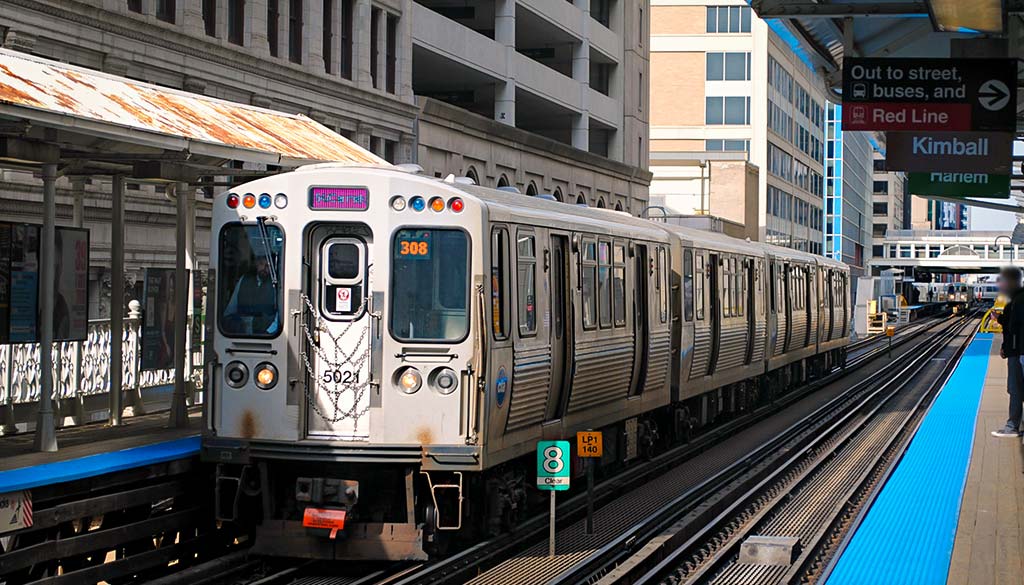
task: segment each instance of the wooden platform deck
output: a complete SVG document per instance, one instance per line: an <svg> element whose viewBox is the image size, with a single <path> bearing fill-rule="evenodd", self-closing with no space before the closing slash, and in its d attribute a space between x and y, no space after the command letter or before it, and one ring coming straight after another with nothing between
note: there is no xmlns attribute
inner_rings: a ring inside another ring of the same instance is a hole
<svg viewBox="0 0 1024 585"><path fill-rule="evenodd" d="M51 453L41 453L33 451L33 432L0 437L0 471L10 470L64 461L98 454L112 452L197 435L201 432L201 408L193 408L190 412L189 428L167 428L168 413L164 412L136 417L125 417L123 426L113 427L98 423L57 430L58 451Z"/></svg>
<svg viewBox="0 0 1024 585"><path fill-rule="evenodd" d="M947 585L1024 585L1024 447L1019 440L992 437L990 433L1004 425L1007 417L1008 399L1006 391L1007 362L999 357L999 334L992 346L992 353L982 395L975 434L972 458L964 491L948 578Z"/></svg>

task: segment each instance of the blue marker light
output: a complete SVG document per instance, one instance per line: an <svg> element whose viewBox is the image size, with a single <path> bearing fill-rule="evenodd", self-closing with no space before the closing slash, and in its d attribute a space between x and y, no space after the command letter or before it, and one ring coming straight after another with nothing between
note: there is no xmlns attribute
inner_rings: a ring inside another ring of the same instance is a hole
<svg viewBox="0 0 1024 585"><path fill-rule="evenodd" d="M413 196L409 202L410 206L413 210L418 212L423 211L426 207L426 202L423 197L417 196Z"/></svg>
<svg viewBox="0 0 1024 585"><path fill-rule="evenodd" d="M259 207L265 209L269 209L272 204L272 197L268 194L265 193L260 195L258 201Z"/></svg>

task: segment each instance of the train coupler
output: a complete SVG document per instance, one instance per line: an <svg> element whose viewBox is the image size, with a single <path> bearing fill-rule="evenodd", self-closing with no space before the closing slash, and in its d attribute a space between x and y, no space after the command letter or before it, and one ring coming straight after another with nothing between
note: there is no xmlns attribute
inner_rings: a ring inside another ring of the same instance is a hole
<svg viewBox="0 0 1024 585"><path fill-rule="evenodd" d="M339 534L343 535L352 509L357 504L359 493L359 485L358 481L329 478L307 478L301 477L296 479L295 497L296 501L312 504L303 509L302 524L314 535L335 540Z"/></svg>

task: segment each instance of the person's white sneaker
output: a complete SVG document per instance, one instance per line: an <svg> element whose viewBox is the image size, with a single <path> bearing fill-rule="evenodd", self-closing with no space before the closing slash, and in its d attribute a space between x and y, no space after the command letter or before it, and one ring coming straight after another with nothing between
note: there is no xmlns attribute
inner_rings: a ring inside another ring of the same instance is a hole
<svg viewBox="0 0 1024 585"><path fill-rule="evenodd" d="M1006 437L1017 438L1021 436L1020 432L1008 427L1005 427L999 430L992 431L991 435L995 437L1006 438Z"/></svg>

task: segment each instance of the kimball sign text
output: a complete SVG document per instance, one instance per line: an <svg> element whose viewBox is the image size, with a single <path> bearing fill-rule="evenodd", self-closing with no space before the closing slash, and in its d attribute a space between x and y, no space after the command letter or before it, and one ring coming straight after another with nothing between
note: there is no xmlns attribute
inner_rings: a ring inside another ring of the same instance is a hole
<svg viewBox="0 0 1024 585"><path fill-rule="evenodd" d="M1013 135L1009 133L987 133L975 132L953 133L945 132L925 133L891 132L887 134L886 153L886 169L914 172L951 172L1001 174L1009 174L1012 161L1012 149Z"/></svg>

